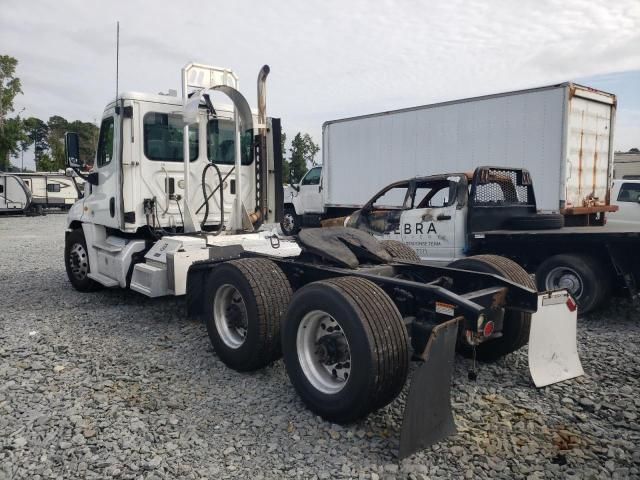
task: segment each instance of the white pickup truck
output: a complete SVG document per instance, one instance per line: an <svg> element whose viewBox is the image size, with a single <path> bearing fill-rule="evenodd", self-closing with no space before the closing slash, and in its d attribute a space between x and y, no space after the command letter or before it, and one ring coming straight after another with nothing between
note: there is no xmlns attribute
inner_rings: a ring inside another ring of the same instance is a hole
<svg viewBox="0 0 640 480"><path fill-rule="evenodd" d="M618 211L607 213L607 223L613 225L633 225L640 226L640 180L622 179L617 179L613 181L611 192L611 205L618 205Z"/></svg>
<svg viewBox="0 0 640 480"><path fill-rule="evenodd" d="M537 288L541 291L565 287L578 302L581 312L586 313L604 303L614 290L622 290L633 298L637 298L636 279L640 278L640 227L627 224L596 226L564 226L562 214L539 214L531 176L525 169L498 167L478 167L473 174L449 173L426 177L416 177L390 184L375 195L359 210L336 222L370 232L378 238L400 241L414 250L421 259L433 263L446 264L478 254L494 254L511 258L536 276ZM629 189L637 199L639 191Z"/></svg>

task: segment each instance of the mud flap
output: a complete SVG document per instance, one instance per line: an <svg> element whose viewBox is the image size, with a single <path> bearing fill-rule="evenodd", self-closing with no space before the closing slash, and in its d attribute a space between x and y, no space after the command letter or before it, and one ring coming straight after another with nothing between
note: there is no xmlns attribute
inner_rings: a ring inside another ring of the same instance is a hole
<svg viewBox="0 0 640 480"><path fill-rule="evenodd" d="M448 321L435 327L421 356L424 363L414 373L407 398L404 413L400 440L399 459L404 458L457 432L453 417L451 405L451 389L456 343L458 332L458 324L462 316Z"/></svg>
<svg viewBox="0 0 640 480"><path fill-rule="evenodd" d="M532 315L528 351L529 368L531 376L536 387L542 387L569 379L584 375L577 349L577 310L575 302L565 290L551 292L546 292L538 296L538 311Z"/></svg>

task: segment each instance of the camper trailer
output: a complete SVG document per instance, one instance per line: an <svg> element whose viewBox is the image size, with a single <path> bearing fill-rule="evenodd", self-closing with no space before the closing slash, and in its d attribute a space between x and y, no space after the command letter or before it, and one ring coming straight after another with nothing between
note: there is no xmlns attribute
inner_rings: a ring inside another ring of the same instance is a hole
<svg viewBox="0 0 640 480"><path fill-rule="evenodd" d="M26 186L22 179L12 174L1 173L0 176L0 214L11 213L24 213L31 207L31 192Z"/></svg>
<svg viewBox="0 0 640 480"><path fill-rule="evenodd" d="M55 208L67 210L81 197L79 188L74 178L67 177L64 173L52 172L34 172L32 173L20 173L14 174L22 179L29 190L31 191L33 204L41 210L44 209Z"/></svg>

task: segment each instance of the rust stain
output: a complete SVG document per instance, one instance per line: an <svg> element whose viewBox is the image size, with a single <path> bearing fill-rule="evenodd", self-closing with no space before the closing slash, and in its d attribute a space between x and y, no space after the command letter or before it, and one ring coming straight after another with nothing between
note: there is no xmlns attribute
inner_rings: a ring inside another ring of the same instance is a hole
<svg viewBox="0 0 640 480"><path fill-rule="evenodd" d="M596 131L595 142L594 154L593 165L593 169L592 188L592 192L591 194L594 199L596 198L596 178L597 172L598 150L598 135ZM597 121L596 119L596 123L597 125Z"/></svg>
<svg viewBox="0 0 640 480"><path fill-rule="evenodd" d="M581 198L582 194L581 189L582 191L582 184L583 154L583 150L584 128L584 109L582 112L582 122L580 136L579 160L578 173L578 197Z"/></svg>

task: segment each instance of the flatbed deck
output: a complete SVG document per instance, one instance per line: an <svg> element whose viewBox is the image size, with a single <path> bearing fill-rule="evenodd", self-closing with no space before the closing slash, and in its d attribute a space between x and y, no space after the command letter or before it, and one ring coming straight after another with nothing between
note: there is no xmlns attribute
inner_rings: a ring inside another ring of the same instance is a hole
<svg viewBox="0 0 640 480"><path fill-rule="evenodd" d="M584 236L585 235L595 235L599 236L604 235L609 235L629 237L640 237L640 226L632 227L625 225L607 225L603 226L578 226L564 227L557 229L531 230L493 230L473 232L472 235L475 238L482 238L481 235L519 236L524 235L532 235L545 237L550 236L567 235L571 236L576 235Z"/></svg>

